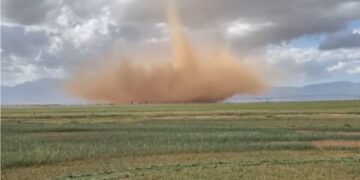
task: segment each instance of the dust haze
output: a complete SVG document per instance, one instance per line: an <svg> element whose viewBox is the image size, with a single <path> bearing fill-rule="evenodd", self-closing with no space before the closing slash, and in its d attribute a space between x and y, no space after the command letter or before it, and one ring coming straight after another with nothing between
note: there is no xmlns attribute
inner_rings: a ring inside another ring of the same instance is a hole
<svg viewBox="0 0 360 180"><path fill-rule="evenodd" d="M168 8L168 23L172 33L172 58L169 60L145 59L141 61L118 58L112 63L99 66L87 66L81 67L67 83L67 89L72 95L96 102L121 103L130 103L134 102L143 103L173 103L196 102L213 102L220 101L237 94L258 94L264 92L267 86L265 79L261 74L256 66L250 64L240 60L224 48L215 47L206 49L192 47L182 30L182 27L177 14L174 8Z"/></svg>

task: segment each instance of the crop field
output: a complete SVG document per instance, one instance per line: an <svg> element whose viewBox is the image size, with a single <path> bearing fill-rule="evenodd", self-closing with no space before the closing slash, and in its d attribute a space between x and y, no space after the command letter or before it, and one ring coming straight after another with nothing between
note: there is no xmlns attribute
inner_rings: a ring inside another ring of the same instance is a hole
<svg viewBox="0 0 360 180"><path fill-rule="evenodd" d="M172 179L335 179L360 179L360 101L330 101L324 102L251 103L243 104L227 104L223 103L209 104L117 105L51 106L2 106L1 111L1 179Z"/></svg>

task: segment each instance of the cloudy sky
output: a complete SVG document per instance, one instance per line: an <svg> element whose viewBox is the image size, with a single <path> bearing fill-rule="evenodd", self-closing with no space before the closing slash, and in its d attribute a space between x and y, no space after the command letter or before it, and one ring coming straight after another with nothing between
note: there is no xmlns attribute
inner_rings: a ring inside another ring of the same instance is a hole
<svg viewBox="0 0 360 180"><path fill-rule="evenodd" d="M282 80L273 83L284 85L301 85L320 82L343 80L360 81L360 0L354 0L182 0L178 4L179 13L183 22L186 33L193 40L201 43L218 42L228 47L240 56L259 60L268 73L273 75ZM44 78L67 78L79 64L92 59L101 59L111 52L124 56L138 56L147 52L162 51L170 44L169 31L166 21L166 0L23 0L1 0L1 81L2 85L12 85Z"/></svg>

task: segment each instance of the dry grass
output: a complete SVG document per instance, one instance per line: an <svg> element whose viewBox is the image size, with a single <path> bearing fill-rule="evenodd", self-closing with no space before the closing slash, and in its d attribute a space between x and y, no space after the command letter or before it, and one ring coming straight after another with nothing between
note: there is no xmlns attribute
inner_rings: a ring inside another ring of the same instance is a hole
<svg viewBox="0 0 360 180"><path fill-rule="evenodd" d="M310 143L317 148L360 148L360 141L354 141L336 140L323 140L319 141L314 141Z"/></svg>

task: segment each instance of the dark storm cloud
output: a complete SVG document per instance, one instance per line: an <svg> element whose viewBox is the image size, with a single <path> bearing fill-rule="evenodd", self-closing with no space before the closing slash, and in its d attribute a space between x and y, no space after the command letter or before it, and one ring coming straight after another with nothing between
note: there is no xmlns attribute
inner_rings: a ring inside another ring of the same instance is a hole
<svg viewBox="0 0 360 180"><path fill-rule="evenodd" d="M293 39L306 35L335 32L345 28L348 21L360 18L360 2L348 0L341 1L333 0L304 0L300 1L294 0L227 0L220 1L216 0L183 0L178 2L179 10L185 25L192 30L215 28L220 25L225 31L229 23L239 19L250 24L270 24L267 26L261 26L244 36L230 38L234 45L234 48L247 51L257 47L262 47L271 44L277 44L290 41ZM168 0L155 0L151 1L135 0L125 9L123 21L132 21L138 23L146 24L166 21L165 12Z"/></svg>
<svg viewBox="0 0 360 180"><path fill-rule="evenodd" d="M21 24L28 25L44 22L51 11L56 8L57 3L56 2L58 1L50 0L3 0L1 1L2 9L2 14L5 20Z"/></svg>
<svg viewBox="0 0 360 180"><path fill-rule="evenodd" d="M360 34L352 33L341 33L343 34L331 35L329 36L320 44L319 49L322 50L330 50L344 48L353 48L360 47Z"/></svg>
<svg viewBox="0 0 360 180"><path fill-rule="evenodd" d="M340 29L346 25L345 22L332 23L320 20L309 20L306 22L301 22L301 20L297 20L298 23L294 23L290 22L285 25L276 25L262 28L253 33L248 34L247 36L236 38L234 40L234 46L240 50L244 50L246 51L253 48L265 46L270 44L275 45L282 43L287 43L294 39L307 35L316 34L324 32L334 32ZM304 26L303 23L306 23L310 26Z"/></svg>
<svg viewBox="0 0 360 180"><path fill-rule="evenodd" d="M300 37L304 35L334 32L344 28L349 20L360 18L360 2L347 0L342 1L334 0L273 0L225 0L221 1L215 0L183 0L178 2L179 9L182 18L188 28L204 28L227 24L229 22L240 19L250 24L265 23L271 23L271 26L262 27L247 36L237 38L242 43L237 46L247 46L251 48L270 44L274 44ZM149 1L135 0L126 10L124 20L130 21L147 23L152 22L161 22L165 21L165 11L168 0L157 0Z"/></svg>
<svg viewBox="0 0 360 180"><path fill-rule="evenodd" d="M127 40L130 41L138 41L141 37L141 33L139 28L134 26L128 25L124 25L119 27L120 32L118 34L117 32L118 36L118 37L122 37Z"/></svg>
<svg viewBox="0 0 360 180"><path fill-rule="evenodd" d="M261 27L243 37L234 38L235 45L242 49L246 46L250 48L289 41L304 35L335 32L340 30L345 27L348 21L356 19L360 19L360 2L351 0L300 0L221 0L182 0L178 2L180 14L186 26L191 29L204 29L215 28L220 25L225 29L230 23L240 19L248 24L269 23L272 25ZM91 18L95 18L102 13L103 8L109 8L113 18L117 20L119 24L128 23L132 24L143 29L150 29L153 24L161 22L166 22L166 6L170 0L130 0L125 3L119 3L124 1L107 0L103 1L87 0L64 0L60 1L50 0L45 1L23 0L5 0L3 4L4 14L5 18L24 24L31 24L42 21L56 9L59 14L61 7L66 7L81 20L85 20ZM146 38L150 36L156 36L156 33L151 33L144 31L132 29L124 29L124 36L129 35L129 39L136 39L140 37ZM50 18L49 24L54 20Z"/></svg>

